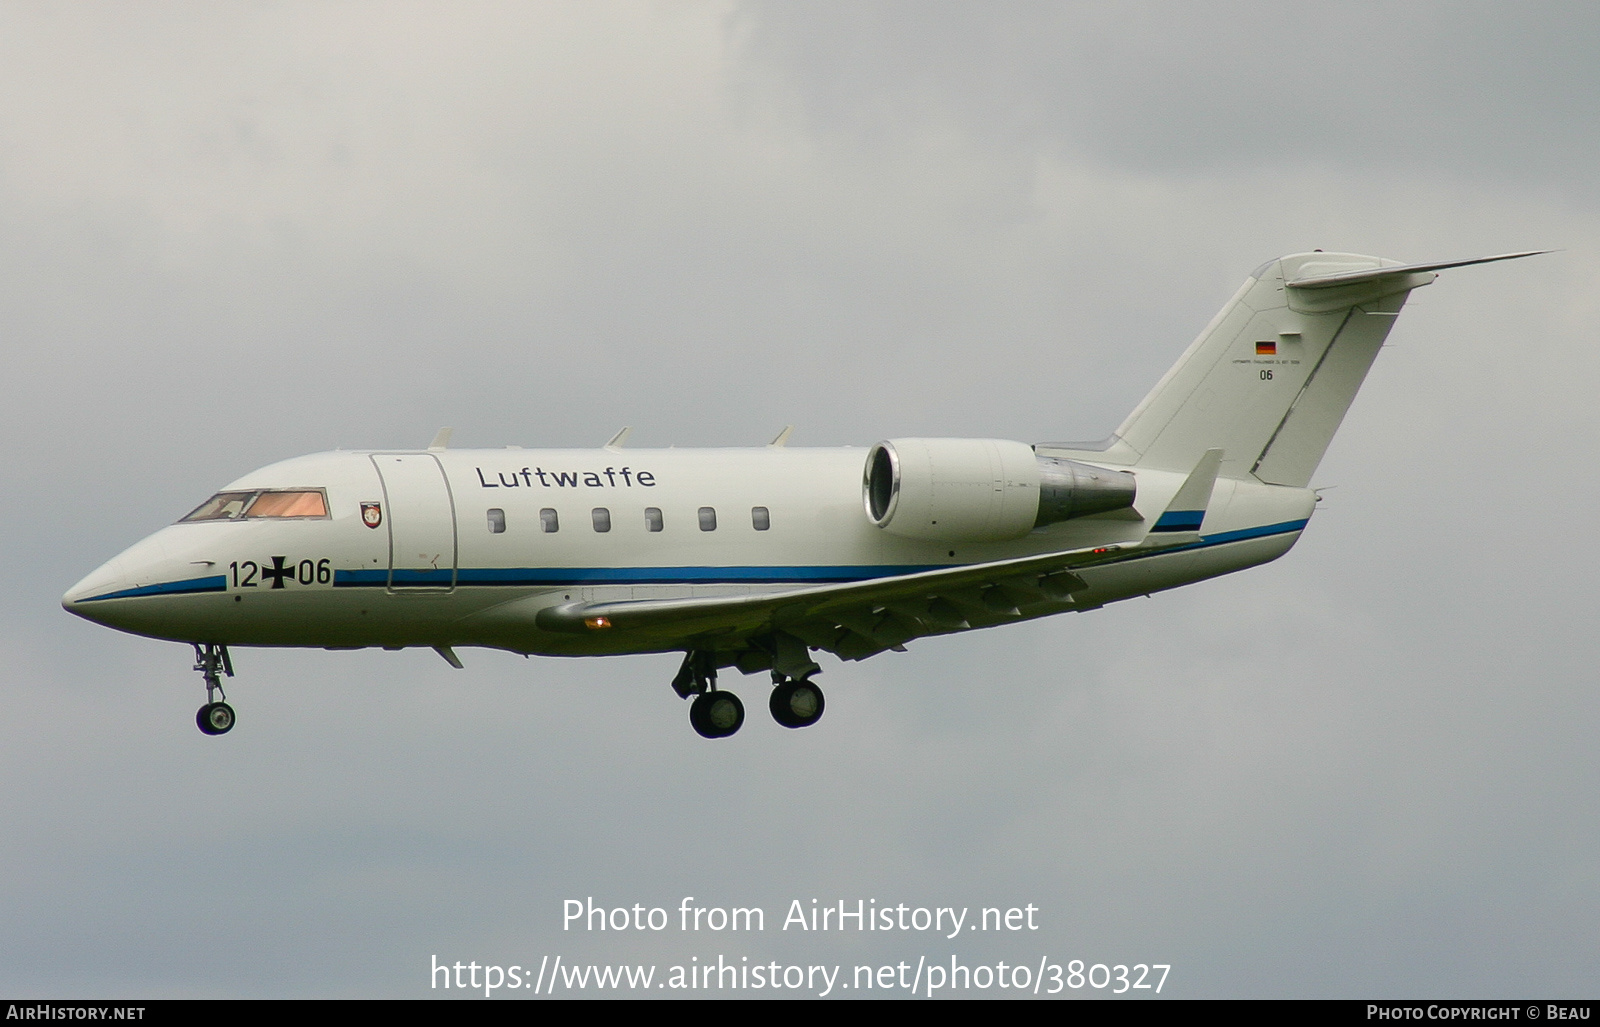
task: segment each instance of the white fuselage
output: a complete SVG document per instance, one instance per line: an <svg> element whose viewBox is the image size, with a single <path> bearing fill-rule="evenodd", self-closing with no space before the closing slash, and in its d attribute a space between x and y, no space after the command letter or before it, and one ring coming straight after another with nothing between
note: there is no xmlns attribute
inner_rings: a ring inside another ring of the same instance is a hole
<svg viewBox="0 0 1600 1027"><path fill-rule="evenodd" d="M1181 473L1134 468L1139 490L1135 509L1065 521L1005 543L934 543L897 537L871 524L861 500L865 450L768 448L715 450L464 450L323 453L285 461L245 475L228 489L322 489L328 506L326 518L213 520L173 524L133 546L80 581L62 601L74 613L133 633L189 642L330 648L481 645L528 653L580 655L673 649L618 633L578 635L540 630L528 611L569 602L730 596L873 578L1138 540L1185 480ZM1315 502L1308 490L1219 478L1197 543L1170 550L1142 553L1081 571L1090 589L1074 598L1080 610L1271 561L1292 547ZM382 512L376 528L363 519L363 503Z"/></svg>

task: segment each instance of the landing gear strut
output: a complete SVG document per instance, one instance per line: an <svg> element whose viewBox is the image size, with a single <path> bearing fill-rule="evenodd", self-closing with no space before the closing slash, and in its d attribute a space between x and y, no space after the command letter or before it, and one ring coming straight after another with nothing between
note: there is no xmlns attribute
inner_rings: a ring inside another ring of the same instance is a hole
<svg viewBox="0 0 1600 1027"><path fill-rule="evenodd" d="M810 678L822 670L810 656L809 647L799 638L783 632L776 632L771 636L772 676L774 688L769 701L769 709L775 721L785 728L803 728L815 724L824 712L823 692Z"/></svg>
<svg viewBox="0 0 1600 1027"><path fill-rule="evenodd" d="M672 683L674 689L682 698L695 697L690 709L691 726L703 737L710 738L728 737L738 731L744 720L744 706L735 694L716 688L717 669L713 653L690 649Z"/></svg>
<svg viewBox="0 0 1600 1027"><path fill-rule="evenodd" d="M202 673L207 691L207 703L197 711L196 721L200 731L208 735L218 735L226 733L235 725L235 713L227 703L221 684L221 676L233 677L234 673L226 646L212 643L201 644L195 643L194 647L196 655L196 663L193 669Z"/></svg>

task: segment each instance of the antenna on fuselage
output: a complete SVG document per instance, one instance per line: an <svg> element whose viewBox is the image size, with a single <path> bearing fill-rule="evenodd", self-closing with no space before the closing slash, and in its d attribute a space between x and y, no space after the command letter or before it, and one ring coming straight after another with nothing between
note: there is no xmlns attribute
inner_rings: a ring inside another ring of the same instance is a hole
<svg viewBox="0 0 1600 1027"><path fill-rule="evenodd" d="M769 448L780 448L785 446L794 429L794 425L786 425L768 445Z"/></svg>
<svg viewBox="0 0 1600 1027"><path fill-rule="evenodd" d="M433 452L442 451L446 450L450 441L453 431L453 427L441 427L436 434L428 447L428 451Z"/></svg>
<svg viewBox="0 0 1600 1027"><path fill-rule="evenodd" d="M631 426L623 428L619 431L602 447L609 450L616 450L621 448L633 430Z"/></svg>

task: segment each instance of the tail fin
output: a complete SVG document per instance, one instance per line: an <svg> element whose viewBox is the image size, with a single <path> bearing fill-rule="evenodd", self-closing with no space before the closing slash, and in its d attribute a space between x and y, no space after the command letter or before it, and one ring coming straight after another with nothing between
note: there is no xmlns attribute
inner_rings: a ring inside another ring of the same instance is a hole
<svg viewBox="0 0 1600 1027"><path fill-rule="evenodd" d="M1360 255L1316 252L1283 257L1257 270L1120 427L1115 441L1134 465L1187 473L1209 449L1225 450L1221 475L1300 487L1307 485L1411 290L1433 282L1439 269L1532 255L1528 252L1444 263L1410 264Z"/></svg>

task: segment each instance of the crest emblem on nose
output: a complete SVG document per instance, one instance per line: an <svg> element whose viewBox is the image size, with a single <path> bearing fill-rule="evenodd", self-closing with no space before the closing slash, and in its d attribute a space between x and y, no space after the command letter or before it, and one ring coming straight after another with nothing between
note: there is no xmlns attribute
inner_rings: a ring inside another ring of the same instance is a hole
<svg viewBox="0 0 1600 1027"><path fill-rule="evenodd" d="M377 502L364 502L360 504L363 523L370 528L376 529L382 524L381 504Z"/></svg>

